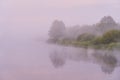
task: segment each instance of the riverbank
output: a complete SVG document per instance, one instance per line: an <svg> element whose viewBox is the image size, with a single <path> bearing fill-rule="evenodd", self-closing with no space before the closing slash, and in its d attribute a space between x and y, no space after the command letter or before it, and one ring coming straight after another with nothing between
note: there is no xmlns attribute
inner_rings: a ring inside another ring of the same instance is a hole
<svg viewBox="0 0 120 80"><path fill-rule="evenodd" d="M67 41L63 40L65 41L57 41L56 43L60 45L69 46L77 47L84 48L89 48L98 49L111 50L115 48L120 49L120 42L114 42L107 44L98 44L98 45L91 43L93 42L87 41L81 41L83 42L77 41L69 41L65 40Z"/></svg>

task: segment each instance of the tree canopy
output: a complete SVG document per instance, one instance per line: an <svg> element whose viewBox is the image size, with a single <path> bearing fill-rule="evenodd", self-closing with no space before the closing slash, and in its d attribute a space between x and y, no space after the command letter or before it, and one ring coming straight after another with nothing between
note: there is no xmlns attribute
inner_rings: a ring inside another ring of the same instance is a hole
<svg viewBox="0 0 120 80"><path fill-rule="evenodd" d="M56 40L60 39L64 36L65 30L65 24L61 21L55 20L52 24L50 31L49 30L49 35L51 39Z"/></svg>

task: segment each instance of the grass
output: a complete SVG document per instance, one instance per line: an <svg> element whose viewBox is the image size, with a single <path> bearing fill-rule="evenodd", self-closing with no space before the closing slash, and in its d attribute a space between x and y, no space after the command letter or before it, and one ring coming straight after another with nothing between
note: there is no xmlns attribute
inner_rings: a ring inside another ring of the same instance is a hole
<svg viewBox="0 0 120 80"><path fill-rule="evenodd" d="M120 42L114 42L107 44L100 44L96 45L94 44L90 41L80 41L82 42L78 41L71 41L63 40L65 41L60 41L57 43L63 45L68 46L72 46L77 47L88 48L101 49L106 49L111 50L115 48L119 48L120 50Z"/></svg>

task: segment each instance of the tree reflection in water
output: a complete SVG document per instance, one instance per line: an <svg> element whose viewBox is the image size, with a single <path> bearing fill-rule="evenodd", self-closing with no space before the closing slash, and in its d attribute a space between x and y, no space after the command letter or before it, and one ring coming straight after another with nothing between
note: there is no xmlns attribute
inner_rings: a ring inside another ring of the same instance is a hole
<svg viewBox="0 0 120 80"><path fill-rule="evenodd" d="M85 61L94 63L100 65L103 72L110 74L111 74L118 65L118 63L119 65L118 60L115 55L112 54L115 54L114 51L101 50L89 49L80 48L66 47L61 47L63 48L58 48L52 51L50 55L50 58L54 66L54 67L59 68L57 67L62 67L66 62L66 60L82 61Z"/></svg>

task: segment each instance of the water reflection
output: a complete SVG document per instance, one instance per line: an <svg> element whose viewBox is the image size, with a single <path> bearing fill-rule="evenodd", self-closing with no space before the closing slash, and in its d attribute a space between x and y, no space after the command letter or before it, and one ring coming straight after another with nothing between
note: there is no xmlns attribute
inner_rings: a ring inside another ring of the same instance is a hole
<svg viewBox="0 0 120 80"><path fill-rule="evenodd" d="M57 48L52 51L50 55L50 58L54 66L54 67L59 68L57 67L61 67L68 61L66 60L71 60L79 62L80 61L94 63L99 65L100 67L101 65L101 70L105 73L111 74L114 70L119 64L119 61L116 56L120 52L116 50L117 51L111 50L113 51L103 50L87 49L82 48L66 47L60 47L62 48Z"/></svg>
<svg viewBox="0 0 120 80"><path fill-rule="evenodd" d="M16 39L11 39L1 40L0 44L0 53L1 51L0 58L0 80L106 80L107 77L105 73L102 72L100 66L95 64L96 65L90 64L93 63L100 63L101 66L101 64L100 60L97 58L98 60L97 62L96 58L97 56L98 55L94 55L95 50L91 49L87 49L68 47L63 47L56 45L50 45L46 43L43 41L39 42L35 42L31 40L23 40L23 41L19 39L14 38ZM119 58L119 54L116 54L117 60L118 62ZM118 53L120 52L116 50L112 52L114 53ZM113 73L115 74L115 75L120 73L117 72L119 71ZM101 53L101 51L96 51L98 52L97 54ZM53 64L52 66L51 61L52 59ZM52 52L51 53L51 54L48 53ZM53 66L54 64L55 68ZM112 54L111 52L110 54ZM119 65L118 63L117 65ZM113 65L112 67L114 67ZM108 67L107 69L109 69ZM113 78L112 80L114 80ZM117 80L119 80L118 78ZM65 67L62 67L63 66ZM110 68L111 70L111 67Z"/></svg>

